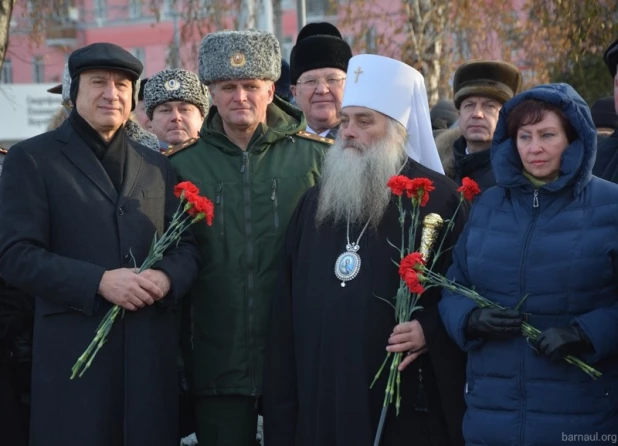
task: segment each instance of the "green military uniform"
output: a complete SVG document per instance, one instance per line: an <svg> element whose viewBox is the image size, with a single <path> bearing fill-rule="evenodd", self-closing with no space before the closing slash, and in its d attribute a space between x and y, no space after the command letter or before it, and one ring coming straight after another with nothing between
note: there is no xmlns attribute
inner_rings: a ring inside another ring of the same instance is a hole
<svg viewBox="0 0 618 446"><path fill-rule="evenodd" d="M200 132L200 138L170 149L167 153L180 181L189 180L198 186L202 194L208 196L215 203L215 218L212 226L194 225L204 264L198 279L187 298L192 304L193 390L197 398L198 439L207 434L200 435L200 419L228 417L240 436L246 422L255 437L256 406L261 393L265 342L272 296L275 289L283 238L289 220L303 193L317 182L323 157L332 140L305 132L306 122L302 112L276 97L267 110L267 124L259 125L245 152L236 146L224 133L222 120L216 109L212 108ZM217 443L216 425L202 427L213 440L205 445L242 443ZM212 396L222 397L214 404L200 402L213 400Z"/></svg>

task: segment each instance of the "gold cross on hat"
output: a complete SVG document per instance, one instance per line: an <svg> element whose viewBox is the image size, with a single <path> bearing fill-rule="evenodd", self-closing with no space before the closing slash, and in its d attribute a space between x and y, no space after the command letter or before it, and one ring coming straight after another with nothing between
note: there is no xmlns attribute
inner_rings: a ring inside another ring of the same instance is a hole
<svg viewBox="0 0 618 446"><path fill-rule="evenodd" d="M355 77L355 83L357 83L359 79L359 76L364 73L361 67L360 66L354 71Z"/></svg>

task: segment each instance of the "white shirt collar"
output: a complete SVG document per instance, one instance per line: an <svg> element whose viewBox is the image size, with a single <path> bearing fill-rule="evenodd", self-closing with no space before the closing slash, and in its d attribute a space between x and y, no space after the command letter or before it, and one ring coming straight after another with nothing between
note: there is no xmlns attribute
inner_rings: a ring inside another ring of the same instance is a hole
<svg viewBox="0 0 618 446"><path fill-rule="evenodd" d="M314 130L308 125L307 124L306 131L309 133L316 134L318 133ZM319 136L324 137L325 137L329 134L330 130L330 129L327 130L319 134Z"/></svg>

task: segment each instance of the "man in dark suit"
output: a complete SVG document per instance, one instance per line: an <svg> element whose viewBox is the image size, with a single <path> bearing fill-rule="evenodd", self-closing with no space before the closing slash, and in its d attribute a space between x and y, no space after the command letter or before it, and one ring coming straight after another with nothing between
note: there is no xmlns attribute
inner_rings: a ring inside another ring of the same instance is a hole
<svg viewBox="0 0 618 446"><path fill-rule="evenodd" d="M169 446L177 444L178 391L176 370L177 336L175 305L195 280L199 267L199 255L190 232L186 232L179 244L170 248L153 268L136 275L133 268L146 259L154 232L162 235L179 203L173 195L174 175L166 157L127 138L124 126L135 103L136 85L143 67L131 54L114 44L98 43L76 50L70 55L71 99L75 106L67 120L57 129L14 145L7 156L0 184L0 274L9 284L35 296L30 446L143 446ZM81 379L70 380L71 368L88 345L103 316L115 304L126 310L123 318L117 319L102 350Z"/></svg>

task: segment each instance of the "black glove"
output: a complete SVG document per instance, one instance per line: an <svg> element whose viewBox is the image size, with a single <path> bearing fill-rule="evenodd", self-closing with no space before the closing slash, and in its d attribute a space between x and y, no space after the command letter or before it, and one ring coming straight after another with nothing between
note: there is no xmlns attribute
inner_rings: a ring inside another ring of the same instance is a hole
<svg viewBox="0 0 618 446"><path fill-rule="evenodd" d="M521 334L521 325L523 321L522 315L517 310L506 309L478 308L473 310L469 317L466 329L466 334L471 337L489 337L497 339L505 339L517 336Z"/></svg>
<svg viewBox="0 0 618 446"><path fill-rule="evenodd" d="M536 342L539 352L544 355L549 357L552 361L557 362L561 360L567 355L574 354L583 353L587 351L592 351L592 346L589 340L580 328L575 326L570 326L566 327L556 327L547 329L537 336Z"/></svg>

